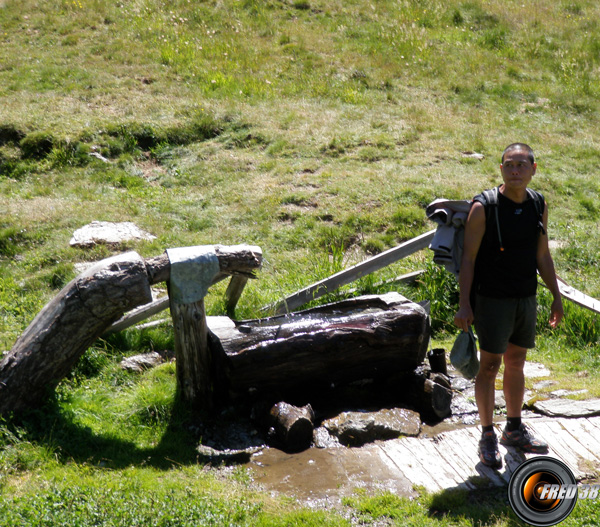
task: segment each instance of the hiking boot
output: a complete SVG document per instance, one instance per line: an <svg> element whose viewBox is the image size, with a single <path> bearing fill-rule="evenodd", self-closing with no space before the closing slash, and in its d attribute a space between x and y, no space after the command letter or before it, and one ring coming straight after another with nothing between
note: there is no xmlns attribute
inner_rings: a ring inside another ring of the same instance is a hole
<svg viewBox="0 0 600 527"><path fill-rule="evenodd" d="M498 447L498 441L496 435L493 431L482 433L482 437L479 443L479 447L478 451L481 462L485 465L494 468L501 468L502 464L502 459Z"/></svg>
<svg viewBox="0 0 600 527"><path fill-rule="evenodd" d="M547 443L533 436L525 426L524 424L521 424L518 430L508 432L505 427L501 437L500 442L503 446L511 446L519 448L526 453L547 453L548 449Z"/></svg>

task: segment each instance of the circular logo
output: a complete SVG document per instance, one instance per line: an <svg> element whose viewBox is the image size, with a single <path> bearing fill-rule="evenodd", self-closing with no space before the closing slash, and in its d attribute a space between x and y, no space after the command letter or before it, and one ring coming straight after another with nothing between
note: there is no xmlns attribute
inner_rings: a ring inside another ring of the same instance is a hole
<svg viewBox="0 0 600 527"><path fill-rule="evenodd" d="M526 461L515 470L511 477L508 489L509 502L517 516L524 521L536 527L544 527L556 525L565 519L572 511L577 501L578 488L576 480L571 471L565 464L556 459L544 456L539 456Z"/></svg>

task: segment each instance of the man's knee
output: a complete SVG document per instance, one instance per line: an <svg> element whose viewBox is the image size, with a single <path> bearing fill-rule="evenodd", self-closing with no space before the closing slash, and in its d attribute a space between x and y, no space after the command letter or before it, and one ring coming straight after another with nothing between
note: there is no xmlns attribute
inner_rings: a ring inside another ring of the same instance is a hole
<svg viewBox="0 0 600 527"><path fill-rule="evenodd" d="M510 344L509 344L506 352L504 355L504 362L505 368L516 370L523 370L525 363L526 359L527 349L523 348Z"/></svg>
<svg viewBox="0 0 600 527"><path fill-rule="evenodd" d="M499 370L502 363L502 355L494 354L481 350L480 353L480 363L479 376L490 378L490 377L495 378Z"/></svg>

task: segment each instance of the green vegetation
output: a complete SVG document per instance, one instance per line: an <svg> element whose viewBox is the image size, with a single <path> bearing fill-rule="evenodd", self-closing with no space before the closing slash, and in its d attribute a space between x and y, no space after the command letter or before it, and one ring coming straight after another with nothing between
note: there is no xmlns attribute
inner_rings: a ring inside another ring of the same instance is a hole
<svg viewBox="0 0 600 527"><path fill-rule="evenodd" d="M235 0L199 1L0 0L0 350L9 349L35 315L76 273L74 263L94 261L131 248L148 258L175 246L248 243L262 246L266 261L258 279L247 286L235 317L258 317L258 309L310 283L434 227L425 219L424 206L436 197L467 198L499 181L499 153L510 141L530 142L539 157L533 186L544 193L550 205L550 231L558 273L569 283L596 298L600 297L599 195L597 122L600 115L600 7L593 0L520 2L512 0L346 1ZM94 344L46 407L29 415L0 421L0 525L347 525L351 524L519 526L501 495L482 492L476 499L460 493L409 500L389 495L358 495L345 501L340 511L312 511L259 493L241 468L208 468L197 458L186 412L173 406L175 380L172 364L145 374L126 374L117 367L120 358L138 351L172 348L171 329L131 330ZM568 303L565 323L555 331L547 328L548 294L541 290L538 348L531 356L550 367L561 388L587 388L590 396L600 396L600 318ZM456 291L453 279L430 263L425 250L320 300L392 288L375 284L408 271L427 269L417 286L400 290L414 300L431 299L436 342L447 348L453 337L452 320ZM68 246L73 231L94 220L131 221L158 237L153 241L83 249ZM593 503L581 503L564 525L594 525ZM206 298L209 314L223 314L222 283ZM467 150L484 154L482 162L462 155Z"/></svg>

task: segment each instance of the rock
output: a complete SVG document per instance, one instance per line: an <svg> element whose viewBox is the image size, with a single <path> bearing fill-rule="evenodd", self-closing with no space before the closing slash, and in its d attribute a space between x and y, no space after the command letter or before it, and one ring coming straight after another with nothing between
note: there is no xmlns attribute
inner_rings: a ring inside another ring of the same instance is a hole
<svg viewBox="0 0 600 527"><path fill-rule="evenodd" d="M549 377L551 373L543 364L530 362L525 362L524 373L526 378L534 378Z"/></svg>
<svg viewBox="0 0 600 527"><path fill-rule="evenodd" d="M583 394L588 393L588 390L586 389L579 390L575 391L571 391L564 389L560 389L562 390L556 390L551 392L550 395L554 397L565 397L573 395L579 395Z"/></svg>
<svg viewBox="0 0 600 527"><path fill-rule="evenodd" d="M451 409L452 415L457 416L461 416L473 414L478 414L478 409L475 403L470 400L462 394L458 393L453 396L451 405Z"/></svg>
<svg viewBox="0 0 600 527"><path fill-rule="evenodd" d="M340 443L337 437L331 435L325 427L322 426L315 429L313 433L313 443L316 448L337 448L341 447Z"/></svg>
<svg viewBox="0 0 600 527"><path fill-rule="evenodd" d="M552 380L543 380L545 381L541 381L534 384L533 387L536 390L541 390L557 384L557 382Z"/></svg>
<svg viewBox="0 0 600 527"><path fill-rule="evenodd" d="M90 247L99 244L117 244L128 241L135 240L152 240L157 237L140 229L134 224L130 222L115 223L100 221L93 221L93 222L75 231L72 238L69 242L71 246L82 247Z"/></svg>
<svg viewBox="0 0 600 527"><path fill-rule="evenodd" d="M595 399L580 401L565 399L554 399L552 400L538 401L533 404L534 410L552 417L591 417L600 415L600 399Z"/></svg>
<svg viewBox="0 0 600 527"><path fill-rule="evenodd" d="M159 365L164 362L163 357L157 352L148 352L150 353L141 354L125 358L120 362L120 367L128 371L137 372L141 372Z"/></svg>
<svg viewBox="0 0 600 527"><path fill-rule="evenodd" d="M347 446L359 446L378 439L382 440L396 438L401 435L416 436L420 433L421 422L419 414L411 410L400 408L384 409L377 412L343 412L334 418L326 420L323 425L328 432L339 439L339 442Z"/></svg>
<svg viewBox="0 0 600 527"><path fill-rule="evenodd" d="M471 151L464 151L460 153L463 157L476 159L481 161L486 157L482 154Z"/></svg>

